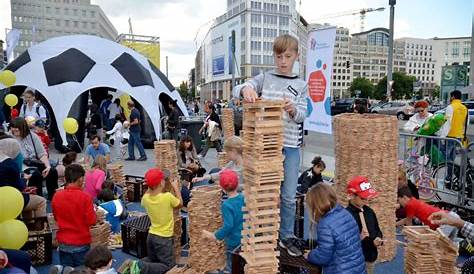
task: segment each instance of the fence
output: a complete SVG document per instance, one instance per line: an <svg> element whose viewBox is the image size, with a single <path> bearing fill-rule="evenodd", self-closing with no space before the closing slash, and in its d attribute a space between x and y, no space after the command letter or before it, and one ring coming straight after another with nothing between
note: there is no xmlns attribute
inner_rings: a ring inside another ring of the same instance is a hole
<svg viewBox="0 0 474 274"><path fill-rule="evenodd" d="M460 140L451 138L444 138L433 136L426 136L404 133L400 133L399 155L399 159L403 161L403 165L406 170L407 178L418 187L420 199L429 200L433 202L442 202L459 207L466 208L474 210L474 190L471 185L473 180L469 154L474 143L465 148Z"/></svg>

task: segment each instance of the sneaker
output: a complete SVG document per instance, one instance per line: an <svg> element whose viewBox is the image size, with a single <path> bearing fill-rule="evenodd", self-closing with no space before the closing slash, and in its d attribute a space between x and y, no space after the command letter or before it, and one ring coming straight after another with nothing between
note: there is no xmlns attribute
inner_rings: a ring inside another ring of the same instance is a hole
<svg viewBox="0 0 474 274"><path fill-rule="evenodd" d="M135 159L136 158L131 158L129 157L124 160L126 161L134 161Z"/></svg>
<svg viewBox="0 0 474 274"><path fill-rule="evenodd" d="M138 161L146 161L147 159L147 157L145 156L143 157L141 157L136 160Z"/></svg>
<svg viewBox="0 0 474 274"><path fill-rule="evenodd" d="M65 266L67 267L64 267L62 274L68 274L72 272L73 270L74 272L74 268L69 266Z"/></svg>
<svg viewBox="0 0 474 274"><path fill-rule="evenodd" d="M55 265L51 266L48 273L51 274L61 274L63 270L63 266L61 265Z"/></svg>
<svg viewBox="0 0 474 274"><path fill-rule="evenodd" d="M290 256L295 257L299 257L303 255L303 254L301 251L295 244L296 239L290 238L286 238L288 239L283 239L279 241L279 246L282 248L286 249L286 250Z"/></svg>

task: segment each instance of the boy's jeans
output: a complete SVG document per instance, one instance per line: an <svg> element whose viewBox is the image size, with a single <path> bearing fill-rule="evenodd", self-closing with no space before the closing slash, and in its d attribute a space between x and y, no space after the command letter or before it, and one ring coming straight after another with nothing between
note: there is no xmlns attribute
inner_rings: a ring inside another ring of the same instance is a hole
<svg viewBox="0 0 474 274"><path fill-rule="evenodd" d="M284 169L284 179L283 183L281 187L281 197L280 210L281 214L280 235L280 239L285 239L294 237L294 229L296 209L296 193L297 187L298 173L300 165L300 148L283 147L284 163L283 161Z"/></svg>
<svg viewBox="0 0 474 274"><path fill-rule="evenodd" d="M232 261L233 253L238 252L240 249L240 247L228 247L226 244L226 265L224 269L224 273L232 273Z"/></svg>
<svg viewBox="0 0 474 274"><path fill-rule="evenodd" d="M147 239L147 257L142 260L140 260L138 264L142 274L163 274L165 273L175 266L174 248L173 241L173 237L163 237L149 233Z"/></svg>
<svg viewBox="0 0 474 274"><path fill-rule="evenodd" d="M71 245L64 244L60 244L59 247L60 264L64 266L76 267L80 266L84 264L84 258L86 254L89 250L90 249L90 245L75 246Z"/></svg>

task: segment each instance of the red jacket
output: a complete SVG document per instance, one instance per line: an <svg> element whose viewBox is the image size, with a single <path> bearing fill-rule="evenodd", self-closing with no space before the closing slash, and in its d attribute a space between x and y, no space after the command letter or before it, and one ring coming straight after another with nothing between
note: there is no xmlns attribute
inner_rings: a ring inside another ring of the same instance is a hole
<svg viewBox="0 0 474 274"><path fill-rule="evenodd" d="M49 154L49 146L51 142L51 140L48 135L48 134L44 132L42 133L38 132L34 132L40 137L40 139L44 147L47 154Z"/></svg>
<svg viewBox="0 0 474 274"><path fill-rule="evenodd" d="M52 210L58 226L57 239L60 244L65 244L78 246L91 244L91 240L90 227L96 223L96 215L94 210L92 198L87 194L83 192L81 188L71 185L62 190L55 193L52 202Z"/></svg>

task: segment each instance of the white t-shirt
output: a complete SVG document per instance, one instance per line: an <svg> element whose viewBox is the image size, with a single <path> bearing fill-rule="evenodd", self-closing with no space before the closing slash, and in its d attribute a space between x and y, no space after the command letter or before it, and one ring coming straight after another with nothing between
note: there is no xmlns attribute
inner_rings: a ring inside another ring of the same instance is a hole
<svg viewBox="0 0 474 274"><path fill-rule="evenodd" d="M29 116L31 116L35 118L36 119L47 119L46 112L43 106L41 104L37 112L38 103L35 102L32 106L31 108L27 105L22 105L21 107L19 116L25 118ZM39 112L39 116L38 114Z"/></svg>
<svg viewBox="0 0 474 274"><path fill-rule="evenodd" d="M121 114L122 112L121 106L118 106L114 103L113 103L108 107L109 115L109 119L115 119L115 117L117 114Z"/></svg>
<svg viewBox="0 0 474 274"><path fill-rule="evenodd" d="M426 117L420 117L422 116L418 113L414 114L405 125L404 128L405 131L415 131L415 128L419 128L423 125L425 121L433 115L432 113L428 113Z"/></svg>

